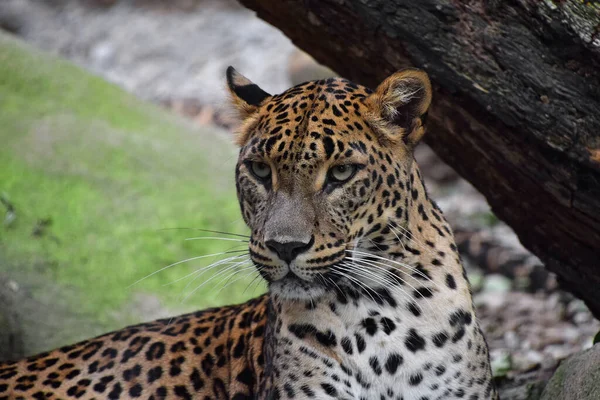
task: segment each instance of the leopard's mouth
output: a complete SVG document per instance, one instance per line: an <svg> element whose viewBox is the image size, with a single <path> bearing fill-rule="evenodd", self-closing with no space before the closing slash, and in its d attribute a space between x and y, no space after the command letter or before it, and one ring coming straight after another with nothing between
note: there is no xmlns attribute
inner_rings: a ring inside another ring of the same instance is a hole
<svg viewBox="0 0 600 400"><path fill-rule="evenodd" d="M286 299L301 300L313 300L320 297L326 293L327 289L326 284L318 279L309 281L300 277L290 270L283 278L269 282L269 288L270 292Z"/></svg>
<svg viewBox="0 0 600 400"><path fill-rule="evenodd" d="M319 284L318 282L314 281L310 281L299 276L297 274L290 270L284 277L278 280L278 281L285 282L289 284L299 285L308 288L310 284L311 285L315 284Z"/></svg>
<svg viewBox="0 0 600 400"><path fill-rule="evenodd" d="M298 300L314 300L328 293L340 291L340 282L344 278L339 274L335 272L346 259L346 248L342 247L329 252L329 254L316 257L310 254L302 255L288 264L284 262L271 264L272 260L268 263L253 260L261 275L268 284L269 291L280 298Z"/></svg>

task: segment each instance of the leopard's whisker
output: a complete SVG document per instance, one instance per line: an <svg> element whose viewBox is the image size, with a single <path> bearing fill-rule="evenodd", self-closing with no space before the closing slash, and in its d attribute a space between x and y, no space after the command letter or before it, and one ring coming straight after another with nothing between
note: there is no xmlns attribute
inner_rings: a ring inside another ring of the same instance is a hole
<svg viewBox="0 0 600 400"><path fill-rule="evenodd" d="M377 255L371 253L363 252L359 250L346 250L352 252L361 256L372 257L382 261L380 262L373 260L368 260L381 265L388 265L385 263L391 263L408 269L412 272L419 275L426 280L434 284L437 288L441 290L442 288L439 284L425 274L414 267L408 264L404 263ZM361 258L357 259L352 258L354 261L358 260L362 260ZM404 273L405 272L399 269L399 272Z"/></svg>
<svg viewBox="0 0 600 400"><path fill-rule="evenodd" d="M400 235L409 242L413 242L417 244L427 253L431 255L434 255L432 251L425 246L422 242L417 239L405 228L399 225L395 226L389 223L388 226L397 239L402 245L405 250L406 248L404 242L398 235Z"/></svg>
<svg viewBox="0 0 600 400"><path fill-rule="evenodd" d="M389 273L390 271L377 265L371 263L364 260L352 260L352 262L360 264L364 266L370 267L377 268ZM394 287L403 292L410 300L415 301L415 297L409 293L401 287L397 285L393 285L393 282L390 282L390 287L394 288ZM423 297L425 302L434 314L438 313L436 309L430 304L429 298ZM399 279L405 284L411 288L414 292L418 292L418 290L404 279L397 277ZM362 272L364 270L357 270ZM431 290L430 287L426 289ZM356 272L356 270L352 272Z"/></svg>
<svg viewBox="0 0 600 400"><path fill-rule="evenodd" d="M394 273L387 268L393 268L393 266L368 258L373 257L385 261L394 262L394 260L390 260L383 257L378 256L374 254L360 251L353 250L349 252L351 252L352 256L350 259L351 262L361 264L372 267L380 271L384 272L386 276ZM394 274L394 279L399 279L403 283L409 286L414 289L414 287L404 279ZM402 265L402 263L395 262L399 264L404 267L411 269L410 265ZM355 257L355 254L360 256L366 258L359 258ZM393 284L393 281L390 280L390 283ZM401 270L397 270L401 272ZM388 278L385 279L389 280Z"/></svg>
<svg viewBox="0 0 600 400"><path fill-rule="evenodd" d="M239 265L238 264L234 264L234 265L228 267L212 276L208 279L203 282L186 295L181 301L181 303L185 302L186 300L200 289L210 282L211 282L217 278L228 272L234 275L238 273L240 271L235 270ZM233 269L234 270L233 272L229 272ZM197 277L193 279L197 279Z"/></svg>
<svg viewBox="0 0 600 400"><path fill-rule="evenodd" d="M204 236L200 237L193 237L184 239L185 241L200 240L212 240L231 241L244 243L248 243L248 240L237 239L233 238L214 237L208 236Z"/></svg>
<svg viewBox="0 0 600 400"><path fill-rule="evenodd" d="M211 276L210 280L213 276L221 274L226 271L230 270L249 261L249 258L247 254L244 254L245 259L236 260L224 269ZM215 268L217 266L225 264L220 261L211 265L210 268L203 268L201 272L198 274L184 287L183 292L194 282L202 276L205 272Z"/></svg>
<svg viewBox="0 0 600 400"><path fill-rule="evenodd" d="M330 278L324 276L320 274L316 275L319 276L321 276L323 279L328 281L332 283L343 297L344 293L341 289L337 284L337 283Z"/></svg>
<svg viewBox="0 0 600 400"><path fill-rule="evenodd" d="M372 240L368 238L367 239L371 244L377 248L377 250L381 252L382 251L378 244L376 243Z"/></svg>
<svg viewBox="0 0 600 400"><path fill-rule="evenodd" d="M351 272L368 279L372 280L386 288L393 288L397 286L397 284L385 276L378 275L369 270L362 269L358 267L365 266L371 266L369 265L359 265L352 261L340 265L342 265L348 268L347 272Z"/></svg>
<svg viewBox="0 0 600 400"><path fill-rule="evenodd" d="M257 281L260 282L259 278L261 277L260 272L260 266L256 265L255 266L257 270L257 275L253 278L251 282L248 283L242 294L243 296L249 288Z"/></svg>
<svg viewBox="0 0 600 400"><path fill-rule="evenodd" d="M377 281L377 279L371 276L365 275L361 269L357 269L357 265L346 265L349 274L353 274L359 277L364 277L372 279ZM397 290L403 293L410 301L414 301L413 296L401 287L396 285L394 286L389 286L384 283L381 285L386 287L391 288L392 292ZM374 292L378 295L382 302L386 301L376 292ZM358 283L361 281L355 278L354 281ZM375 303L376 302L372 296L371 297Z"/></svg>
<svg viewBox="0 0 600 400"><path fill-rule="evenodd" d="M244 257L248 257L248 253L240 255L226 258L227 259L220 260L207 266L204 266L193 271L171 282L161 285L164 286L168 286L176 283L189 277L197 274L202 273L217 266L230 264L233 263L238 262L239 258Z"/></svg>
<svg viewBox="0 0 600 400"><path fill-rule="evenodd" d="M165 270L174 266L182 264L188 262L196 260L210 257L214 257L226 254L237 253L243 252L248 250L231 250L223 252L216 253L188 258L188 259L176 262L161 268L153 273L149 274L126 287L129 288Z"/></svg>
<svg viewBox="0 0 600 400"><path fill-rule="evenodd" d="M414 273L413 274L409 274L405 271L388 264L387 262L372 260L368 260L375 266L379 266L379 268L383 268L388 267L392 268L396 271L408 277L415 278L415 275L422 277L424 281L430 282L432 284L440 291L444 290L442 286L441 286L431 278L422 272L414 268L410 268L410 265L405 267ZM401 280L409 285L411 285L406 282L407 281L396 275L395 276L396 278ZM387 272L392 273L391 270Z"/></svg>
<svg viewBox="0 0 600 400"><path fill-rule="evenodd" d="M395 227L389 223L388 225L399 241L402 245L403 248L406 252L406 246L402 240L398 236L396 233L398 233L408 241L413 242L420 246L421 249L427 254L433 257L438 257L438 255L429 248L426 244L414 237L406 228L399 225ZM446 269L446 267L443 263L441 266L442 269Z"/></svg>
<svg viewBox="0 0 600 400"><path fill-rule="evenodd" d="M221 231L205 229L198 228L180 227L177 227L173 228L164 228L158 229L158 231L175 230L192 230L205 232L212 233L227 235L241 237L249 239L251 235L246 235L235 233Z"/></svg>
<svg viewBox="0 0 600 400"><path fill-rule="evenodd" d="M252 264L247 266L243 266L245 267L239 269L225 281L224 285L219 290L216 295L219 295L225 288L242 279L245 279L251 276L252 274L257 273L256 269ZM248 273L241 277L231 280L232 277L240 273L245 271L249 271ZM224 281L222 280L216 284L215 287L219 286Z"/></svg>
<svg viewBox="0 0 600 400"><path fill-rule="evenodd" d="M263 280L261 279L256 279L254 285L255 286L251 289L252 291L253 294L259 286ZM262 277L259 272L259 276L258 274L257 278L261 278ZM258 268L262 268L263 267L257 266ZM260 269L259 270L260 272Z"/></svg>
<svg viewBox="0 0 600 400"><path fill-rule="evenodd" d="M385 261L394 261L373 254L354 250L350 251L352 255L350 261L354 263L362 263L368 265L385 272L387 276L387 274L391 274L393 273L389 270L384 267L393 267L389 265L370 258L368 257L372 257L384 260ZM408 284L405 279L395 275L393 276L397 279L400 279L402 282ZM359 255L359 257L365 257L363 258L356 258L355 255ZM404 266L410 269L410 266Z"/></svg>
<svg viewBox="0 0 600 400"><path fill-rule="evenodd" d="M369 275L367 271L362 270L358 269L356 265L352 265L348 263L339 265L347 269L345 271L341 271L337 270L337 273L343 274L346 278L360 286L376 305L379 309L383 309L383 307L385 300L381 295L381 294L371 288L364 282L357 278L361 277L372 280L378 283L382 286L387 287L392 287L390 282L389 283L377 276ZM380 301L378 302L373 296L374 293ZM403 288L398 288L401 290Z"/></svg>
<svg viewBox="0 0 600 400"><path fill-rule="evenodd" d="M422 245L422 243L412 236L409 231L405 231L411 235L406 234L399 230L399 228L406 229L393 221L389 221L387 224L387 227L390 228L396 239L390 238L385 239L380 243L390 243L394 244L399 243L405 246L403 239L405 239L407 241L413 241L418 244ZM399 233L403 238L402 240L398 235ZM424 250L427 251L426 247Z"/></svg>
<svg viewBox="0 0 600 400"><path fill-rule="evenodd" d="M346 249L346 251L352 255L350 259L353 263L360 262L365 266L372 267L383 271L387 274L392 273L378 264L363 264L367 261L361 258L356 258L355 255L362 257L371 257L405 267L414 271L433 283L439 288L439 286L420 271L409 265L371 253L357 250L359 244L364 237L356 239L356 244L353 249ZM385 280L390 282L381 282L381 278L379 281L384 286L388 285L393 288L395 286L401 291L412 301L415 301L414 297L404 289L394 284L394 282L384 277ZM428 298L425 298L425 302L435 315L439 314L437 310L431 305ZM394 275L395 278L398 279L416 291L416 288L410 284L404 279L398 276ZM359 269L357 265L352 265L353 273L365 273L365 270ZM363 276L363 277L375 280L373 276Z"/></svg>
<svg viewBox="0 0 600 400"><path fill-rule="evenodd" d="M358 269L358 265L355 264L351 261L347 261L339 264L339 265L354 270L352 271L360 272L361 276L365 278L369 279L373 281L377 284L384 286L393 284L387 278L371 273L371 271L363 270ZM364 283L369 285L366 282Z"/></svg>
<svg viewBox="0 0 600 400"><path fill-rule="evenodd" d="M373 296L372 296L370 292L371 292L364 284L357 279L346 273L338 269L335 269L335 265L334 267L334 271L338 274L344 277L350 281L355 283L365 290L365 293L371 298L374 303L377 303ZM346 266L343 262L340 266ZM379 294L380 299L383 301L383 300Z"/></svg>

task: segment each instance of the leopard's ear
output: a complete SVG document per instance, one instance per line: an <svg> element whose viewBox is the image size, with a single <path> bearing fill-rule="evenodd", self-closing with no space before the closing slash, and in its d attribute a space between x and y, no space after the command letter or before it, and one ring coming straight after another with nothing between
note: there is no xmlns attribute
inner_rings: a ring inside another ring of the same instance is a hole
<svg viewBox="0 0 600 400"><path fill-rule="evenodd" d="M248 79L239 73L231 66L229 66L226 72L228 88L229 90L231 99L233 104L240 114L242 118L245 118L254 112L255 112L259 105L272 95L270 95Z"/></svg>
<svg viewBox="0 0 600 400"><path fill-rule="evenodd" d="M431 102L432 92L430 80L425 72L417 69L408 69L396 73L392 75L379 85L375 92L370 95L365 101L371 112L374 127L390 141L395 142L402 140L410 147L414 147L419 141L425 132L424 119Z"/></svg>

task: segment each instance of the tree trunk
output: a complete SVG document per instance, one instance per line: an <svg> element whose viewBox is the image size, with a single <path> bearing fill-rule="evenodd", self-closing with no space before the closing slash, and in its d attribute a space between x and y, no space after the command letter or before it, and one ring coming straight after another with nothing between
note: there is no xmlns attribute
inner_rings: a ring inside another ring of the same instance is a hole
<svg viewBox="0 0 600 400"><path fill-rule="evenodd" d="M600 4L596 1L558 0L240 0L242 4L256 11L258 16L278 27L298 45L323 63L349 79L373 87L394 71L409 66L420 67L430 73L435 89L433 105L429 113L427 143L447 162L486 196L494 212L514 229L523 244L557 274L564 288L584 299L596 317L600 317L600 129Z"/></svg>

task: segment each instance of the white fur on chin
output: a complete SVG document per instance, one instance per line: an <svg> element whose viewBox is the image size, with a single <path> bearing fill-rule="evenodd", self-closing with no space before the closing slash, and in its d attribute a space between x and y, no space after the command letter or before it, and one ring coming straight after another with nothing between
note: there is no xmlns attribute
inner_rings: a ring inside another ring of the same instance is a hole
<svg viewBox="0 0 600 400"><path fill-rule="evenodd" d="M269 291L273 294L284 300L315 300L324 295L326 292L325 288L321 285L314 283L304 281L292 280L283 278L284 279L273 282L269 286Z"/></svg>

